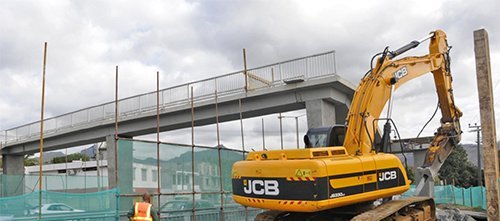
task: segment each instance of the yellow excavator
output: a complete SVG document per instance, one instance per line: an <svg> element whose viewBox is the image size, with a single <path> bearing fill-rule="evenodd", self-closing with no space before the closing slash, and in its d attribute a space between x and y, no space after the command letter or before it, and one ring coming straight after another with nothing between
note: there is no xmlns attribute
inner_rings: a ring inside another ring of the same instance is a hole
<svg viewBox="0 0 500 221"><path fill-rule="evenodd" d="M373 57L371 62L371 68L362 79L354 94L345 125L310 129L304 139L307 148L301 149L271 150L250 152L245 160L237 162L233 165L232 174L233 200L243 205L268 210L256 216L255 221L309 220L436 220L433 198L433 179L450 153L461 138L461 131L459 119L462 115L461 111L455 106L450 68L449 46L444 31L437 30L420 40L414 41L394 51L389 51L388 47ZM391 142L390 137L392 121L391 116L393 95L395 90L405 83L427 73L432 72L442 116L440 125L427 152L424 164L418 168L415 196L399 200L388 200L393 196L406 192L410 187L407 171L398 157L388 152ZM430 39L429 54L422 56L412 56L396 59L396 57ZM377 124L386 121L381 137ZM388 102L387 117L380 118L381 113ZM375 207L373 202L380 199L387 199L382 203ZM372 60L376 60L375 67Z"/></svg>

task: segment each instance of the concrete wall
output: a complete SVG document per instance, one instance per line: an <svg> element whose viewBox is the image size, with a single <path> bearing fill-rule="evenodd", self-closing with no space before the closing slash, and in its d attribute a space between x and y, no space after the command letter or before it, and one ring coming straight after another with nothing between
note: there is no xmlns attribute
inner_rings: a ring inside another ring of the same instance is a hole
<svg viewBox="0 0 500 221"><path fill-rule="evenodd" d="M3 154L2 157L3 163L2 168L3 166L3 174L10 175L14 176L6 176L2 177L1 186L2 184L2 196L12 196L19 195L23 194L24 186L24 181L23 177L24 173L24 155L7 155Z"/></svg>

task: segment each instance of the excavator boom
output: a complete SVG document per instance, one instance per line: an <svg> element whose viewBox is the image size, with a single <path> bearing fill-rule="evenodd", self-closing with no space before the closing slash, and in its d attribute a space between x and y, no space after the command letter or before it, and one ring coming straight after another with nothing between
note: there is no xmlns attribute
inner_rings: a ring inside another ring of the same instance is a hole
<svg viewBox="0 0 500 221"><path fill-rule="evenodd" d="M430 39L429 54L424 56L414 57L407 57L397 60L390 59L416 46L419 42L415 41L397 50L393 53L386 50L378 60L376 66L364 77L356 90L348 116L348 125L344 145L347 151L351 154L369 154L375 149L375 129L374 124L379 120L381 112L388 101L392 96L394 91L407 82L418 77L428 73L433 73L435 84L442 115L442 127L450 127L447 125L452 125L454 131L459 135L460 127L458 118L462 115L460 111L455 105L453 97L453 92L451 84L452 80L450 70L449 47L447 43L446 36L443 31L438 30L430 34ZM460 136L453 136L457 144L460 140Z"/></svg>

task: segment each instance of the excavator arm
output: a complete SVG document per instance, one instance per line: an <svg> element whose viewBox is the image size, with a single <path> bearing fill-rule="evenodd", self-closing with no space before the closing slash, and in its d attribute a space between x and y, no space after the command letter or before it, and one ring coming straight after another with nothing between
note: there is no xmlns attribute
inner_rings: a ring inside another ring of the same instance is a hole
<svg viewBox="0 0 500 221"><path fill-rule="evenodd" d="M344 142L344 146L349 153L358 155L369 154L376 151L374 142L376 123L380 118L381 112L389 100L388 113L389 119L392 106L392 98L394 91L407 82L425 74L432 72L442 116L441 123L428 150L424 164L419 170L422 178L416 190L417 195L424 195L433 196L432 192L424 191L430 189L429 182L437 173L439 169L454 147L460 140L461 129L459 119L463 115L455 105L452 87L452 78L450 70L449 46L448 46L445 33L441 29L433 32L421 41L415 41L393 52L385 50L377 60L376 66L365 75L355 93L348 116L348 125ZM397 60L392 60L397 56L415 47L430 37L429 55L407 57ZM389 137L390 129L385 128L381 146L387 146Z"/></svg>
<svg viewBox="0 0 500 221"><path fill-rule="evenodd" d="M386 104L391 98L394 91L405 83L424 74L431 73L433 74L442 115L441 124L452 124L456 132L460 132L459 118L462 114L455 105L453 98L453 93L451 85L452 79L449 68L449 58L448 54L449 48L446 41L446 36L444 32L440 31L436 31L431 34L431 42L429 48L430 52L428 55L416 57L407 57L397 60L391 60L396 56L402 53L399 49L393 53L387 51L378 59L377 64L362 80L355 93L348 116L348 126L344 145L350 154L366 154L372 152L374 148L375 127L373 127L373 123L378 120L383 109ZM415 47L417 40L409 44ZM454 137L458 143L460 137Z"/></svg>

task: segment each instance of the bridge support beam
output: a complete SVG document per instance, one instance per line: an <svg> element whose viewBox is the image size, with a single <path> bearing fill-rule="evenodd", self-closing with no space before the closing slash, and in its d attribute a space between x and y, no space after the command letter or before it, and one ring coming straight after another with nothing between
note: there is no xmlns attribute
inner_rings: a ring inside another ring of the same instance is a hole
<svg viewBox="0 0 500 221"><path fill-rule="evenodd" d="M315 100L305 101L307 118L308 128L318 127L331 125L338 124L345 124L345 116L347 116L348 108L345 104L338 103L323 99L319 99Z"/></svg>
<svg viewBox="0 0 500 221"><path fill-rule="evenodd" d="M3 174L7 175L2 178L1 182L2 196L9 196L22 195L24 190L24 155L7 155L2 155L3 165L2 164L3 170Z"/></svg>

